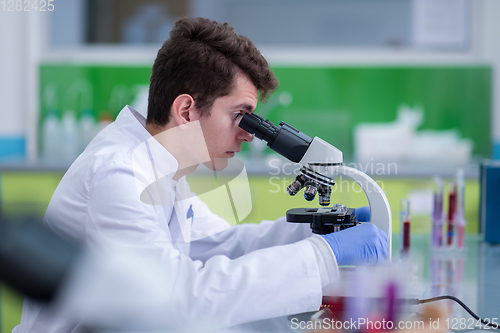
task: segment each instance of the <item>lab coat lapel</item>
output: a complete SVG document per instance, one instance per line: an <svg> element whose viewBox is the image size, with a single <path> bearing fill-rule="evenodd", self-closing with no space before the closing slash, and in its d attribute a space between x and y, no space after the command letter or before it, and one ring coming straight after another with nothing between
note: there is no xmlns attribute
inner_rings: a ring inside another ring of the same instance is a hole
<svg viewBox="0 0 500 333"><path fill-rule="evenodd" d="M174 247L178 249L182 254L189 255L191 236L191 231L192 217L189 217L193 214L188 214L189 210L192 209L192 204L189 199L182 199L182 195L180 195L180 191L179 186L175 189L175 200L169 225L169 230Z"/></svg>
<svg viewBox="0 0 500 333"><path fill-rule="evenodd" d="M182 199L182 197L179 193L180 189L176 189L176 200L174 206L174 212L172 218L176 218L179 224L181 232L180 236L180 240L185 243L189 243L191 240L191 229L193 218L194 218L190 212L194 211L193 210L192 205L190 198Z"/></svg>

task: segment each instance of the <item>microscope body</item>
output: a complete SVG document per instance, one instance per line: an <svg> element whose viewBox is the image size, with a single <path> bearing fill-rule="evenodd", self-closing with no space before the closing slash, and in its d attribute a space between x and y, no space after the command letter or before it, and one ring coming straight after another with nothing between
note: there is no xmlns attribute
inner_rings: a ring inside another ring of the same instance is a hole
<svg viewBox="0 0 500 333"><path fill-rule="evenodd" d="M300 208L292 209L287 212L287 222L310 223L313 233L324 234L339 231L348 227L355 226L358 222L353 209L337 204L329 208L330 203L331 187L335 185L334 177L345 176L355 181L363 190L368 199L370 210L370 221L388 234L388 248L391 249L392 241L392 219L390 206L382 189L371 177L356 169L343 165L343 157L341 151L327 142L317 137L311 138L283 121L277 127L271 122L255 114L245 114L241 121L239 126L245 130L268 143L268 147L294 162L301 164L300 174L296 178L287 188L287 192L291 195L295 195L304 187L304 198L311 202L318 193L320 208Z"/></svg>

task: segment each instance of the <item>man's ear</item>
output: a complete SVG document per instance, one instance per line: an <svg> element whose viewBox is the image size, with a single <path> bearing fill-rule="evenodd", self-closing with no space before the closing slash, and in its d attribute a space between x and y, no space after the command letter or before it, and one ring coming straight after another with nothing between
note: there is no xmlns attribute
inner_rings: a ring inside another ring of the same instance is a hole
<svg viewBox="0 0 500 333"><path fill-rule="evenodd" d="M172 105L171 115L174 119L178 125L182 125L198 119L198 112L195 106L195 102L191 95L187 94L184 94L177 96Z"/></svg>

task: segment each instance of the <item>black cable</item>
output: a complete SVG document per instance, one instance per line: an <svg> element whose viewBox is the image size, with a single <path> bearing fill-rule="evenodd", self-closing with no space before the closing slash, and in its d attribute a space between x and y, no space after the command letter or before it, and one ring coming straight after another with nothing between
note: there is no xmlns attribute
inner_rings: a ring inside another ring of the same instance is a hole
<svg viewBox="0 0 500 333"><path fill-rule="evenodd" d="M470 315L483 324L487 326L489 326L495 329L500 329L499 324L493 324L484 320L478 316L471 310L459 299L453 296L445 295L441 296L440 296L432 298L420 300L418 300L418 304L430 303L431 302L448 299L456 302L464 308Z"/></svg>

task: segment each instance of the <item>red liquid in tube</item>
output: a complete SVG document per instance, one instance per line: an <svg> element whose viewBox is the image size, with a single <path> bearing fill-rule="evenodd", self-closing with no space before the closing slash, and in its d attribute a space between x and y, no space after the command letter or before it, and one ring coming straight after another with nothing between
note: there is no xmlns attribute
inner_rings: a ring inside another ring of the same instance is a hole
<svg viewBox="0 0 500 333"><path fill-rule="evenodd" d="M403 246L402 251L406 252L409 251L411 242L410 239L410 221L405 221L403 224Z"/></svg>
<svg viewBox="0 0 500 333"><path fill-rule="evenodd" d="M448 221L448 226L447 241L447 245L450 246L453 244L454 227L454 223L456 207L456 193L454 188L453 188L449 195L449 200Z"/></svg>

